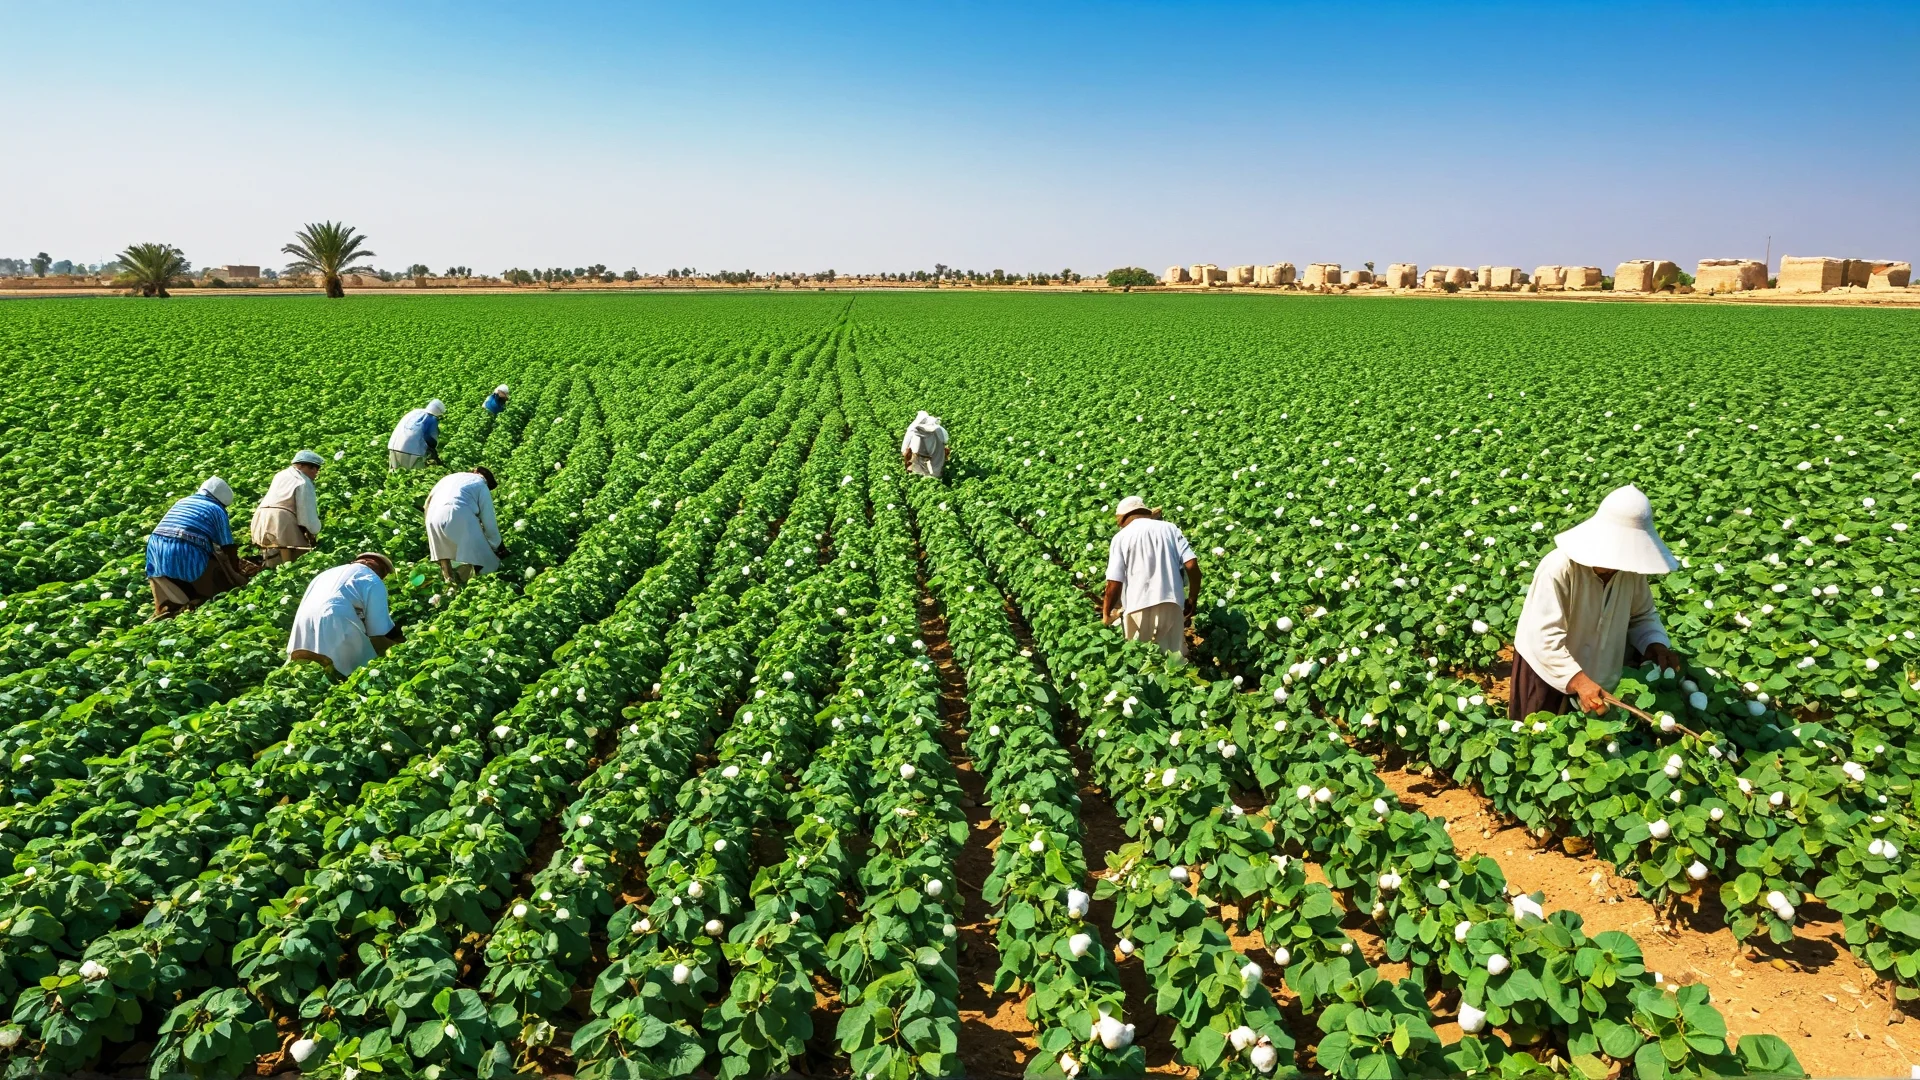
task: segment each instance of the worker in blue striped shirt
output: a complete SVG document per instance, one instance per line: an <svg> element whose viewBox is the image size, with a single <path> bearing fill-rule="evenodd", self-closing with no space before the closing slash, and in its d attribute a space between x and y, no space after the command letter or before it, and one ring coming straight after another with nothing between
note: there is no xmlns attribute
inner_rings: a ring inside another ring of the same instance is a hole
<svg viewBox="0 0 1920 1080"><path fill-rule="evenodd" d="M234 498L233 490L218 476L209 478L192 494L177 501L155 527L147 542L145 568L155 606L154 620L170 618L221 593L246 583L248 574L238 557L228 512Z"/></svg>

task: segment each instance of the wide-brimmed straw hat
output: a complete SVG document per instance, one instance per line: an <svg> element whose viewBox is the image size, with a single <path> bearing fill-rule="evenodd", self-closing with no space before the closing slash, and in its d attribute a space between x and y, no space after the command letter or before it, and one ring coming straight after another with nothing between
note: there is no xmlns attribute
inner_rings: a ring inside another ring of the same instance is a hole
<svg viewBox="0 0 1920 1080"><path fill-rule="evenodd" d="M1619 570L1644 574L1662 574L1678 568L1678 562L1654 529L1651 502L1637 487L1629 485L1617 489L1607 495L1594 515L1583 523L1556 535L1556 546L1576 562L1594 568Z"/></svg>

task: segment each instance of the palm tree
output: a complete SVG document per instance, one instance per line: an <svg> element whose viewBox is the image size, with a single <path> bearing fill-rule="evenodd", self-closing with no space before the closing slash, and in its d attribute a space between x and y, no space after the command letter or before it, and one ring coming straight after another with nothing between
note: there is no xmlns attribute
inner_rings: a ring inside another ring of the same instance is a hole
<svg viewBox="0 0 1920 1080"><path fill-rule="evenodd" d="M132 286L141 296L164 298L169 296L167 285L175 278L186 273L187 264L180 250L164 243L133 244L117 257L121 266L120 281Z"/></svg>
<svg viewBox="0 0 1920 1080"><path fill-rule="evenodd" d="M372 269L355 263L373 257L375 252L360 250L368 238L345 223L327 222L309 224L296 235L296 241L283 247L282 251L295 257L286 269L294 273L314 274L321 276L327 297L338 298L345 296L341 281L341 274Z"/></svg>

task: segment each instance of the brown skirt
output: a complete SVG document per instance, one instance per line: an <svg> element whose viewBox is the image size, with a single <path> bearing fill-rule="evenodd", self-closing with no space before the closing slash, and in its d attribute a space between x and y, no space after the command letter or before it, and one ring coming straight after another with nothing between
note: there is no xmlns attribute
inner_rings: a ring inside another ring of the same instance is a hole
<svg viewBox="0 0 1920 1080"><path fill-rule="evenodd" d="M1574 709L1578 700L1566 692L1556 689L1539 674L1524 657L1515 652L1510 686L1509 719L1521 721L1534 714L1543 712L1555 715L1565 715ZM1644 665L1644 656L1629 643L1624 650L1624 666L1630 669Z"/></svg>

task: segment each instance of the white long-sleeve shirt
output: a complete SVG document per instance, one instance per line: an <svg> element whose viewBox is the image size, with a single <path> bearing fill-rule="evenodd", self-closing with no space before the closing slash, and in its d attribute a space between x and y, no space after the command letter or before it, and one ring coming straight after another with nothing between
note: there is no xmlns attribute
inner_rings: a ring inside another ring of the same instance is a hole
<svg viewBox="0 0 1920 1080"><path fill-rule="evenodd" d="M483 572L490 573L498 569L499 559L495 552L502 544L491 494L484 478L475 472L451 473L437 482L429 494L425 514L431 558L476 566Z"/></svg>
<svg viewBox="0 0 1920 1080"><path fill-rule="evenodd" d="M1621 677L1628 644L1641 652L1654 643L1670 645L1654 605L1647 575L1618 570L1604 584L1592 568L1574 561L1557 548L1541 558L1530 585L1516 631L1515 649L1551 687L1565 692L1573 675L1582 672L1605 689L1612 690Z"/></svg>
<svg viewBox="0 0 1920 1080"><path fill-rule="evenodd" d="M316 490L313 481L296 467L288 467L275 475L256 511L256 520L260 517L260 511L273 510L284 511L292 516L294 524L303 529L317 539L321 531L321 520L317 510ZM289 543L273 546L299 546L297 536L289 538Z"/></svg>
<svg viewBox="0 0 1920 1080"><path fill-rule="evenodd" d="M1129 614L1165 603L1184 604L1186 588L1184 563L1196 559L1195 551L1183 533L1170 522L1142 516L1134 518L1111 539L1106 580L1122 584L1122 609Z"/></svg>
<svg viewBox="0 0 1920 1080"><path fill-rule="evenodd" d="M378 574L359 562L333 567L317 575L309 585L296 612L288 646L289 656L295 649L327 656L341 675L346 675L376 656L370 637L390 634L395 627L389 613L387 588Z"/></svg>

